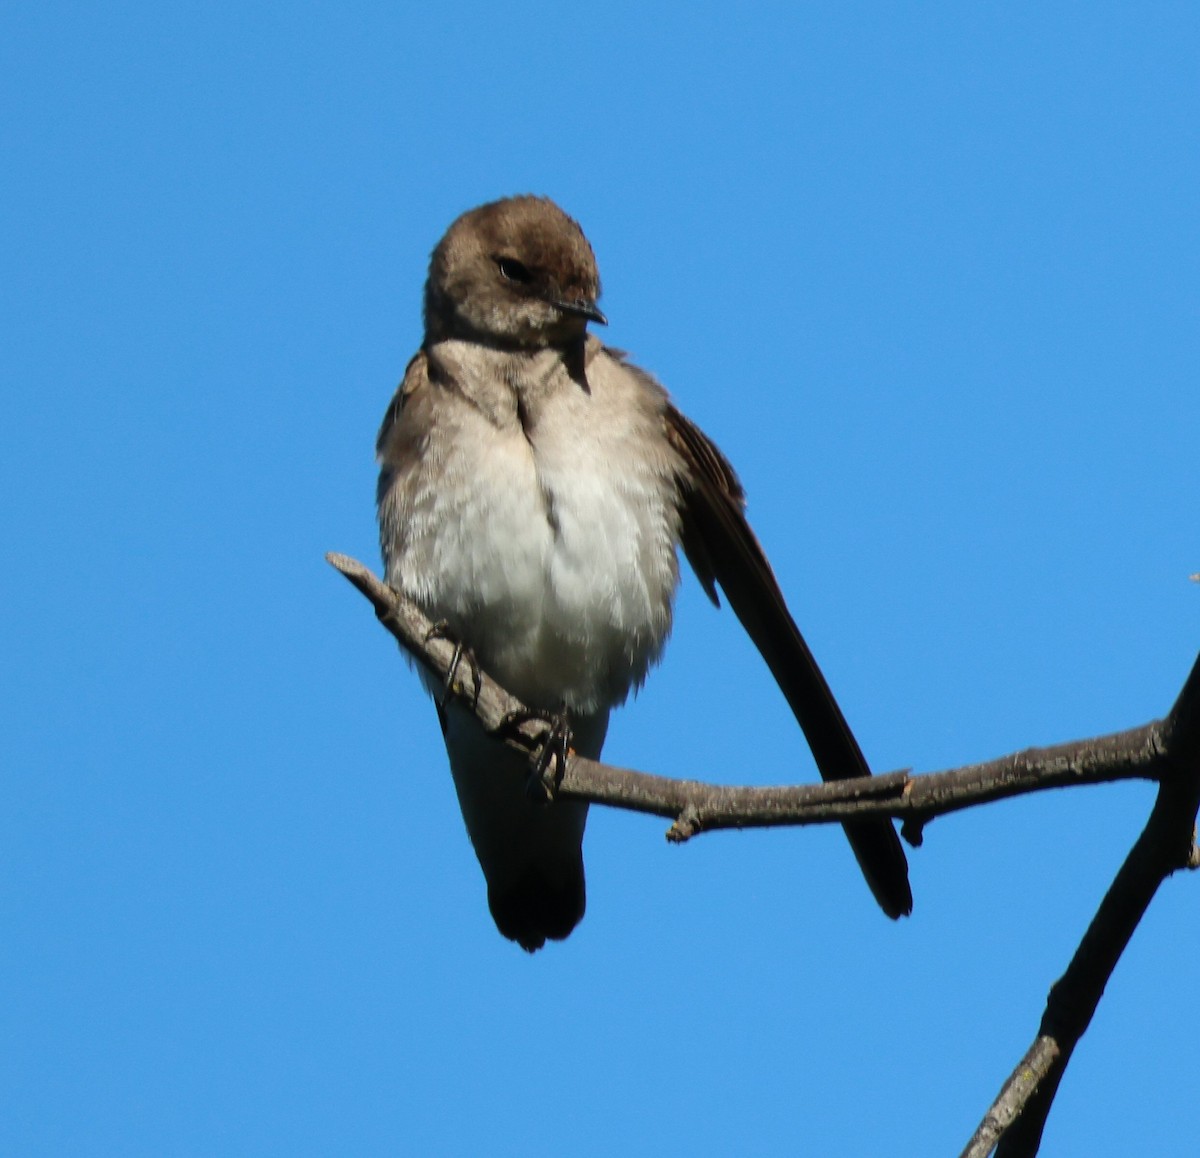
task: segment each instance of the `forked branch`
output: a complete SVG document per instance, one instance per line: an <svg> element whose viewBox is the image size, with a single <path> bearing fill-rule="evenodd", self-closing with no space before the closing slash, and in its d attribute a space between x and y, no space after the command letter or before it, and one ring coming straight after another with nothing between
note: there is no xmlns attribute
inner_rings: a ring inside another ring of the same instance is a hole
<svg viewBox="0 0 1200 1158"><path fill-rule="evenodd" d="M1037 1154L1049 1110L1071 1053L1089 1025L1117 963L1163 880L1179 869L1200 867L1200 855L1195 838L1196 817L1200 804L1200 662L1198 658L1173 709L1159 730L1163 753L1156 802L1145 827L1111 885L1064 975L1051 988L1037 1037L1000 1092L963 1153L963 1158L984 1158L995 1149L997 1158L1030 1158Z"/></svg>
<svg viewBox="0 0 1200 1158"><path fill-rule="evenodd" d="M1041 749L1030 749L982 763L917 776L903 771L867 778L780 787L726 786L663 777L608 765L572 754L558 786L562 794L671 819L668 838L677 841L714 829L835 823L870 816L888 816L903 820L902 834L916 847L925 824L937 816L1004 798L1047 789L1131 779L1155 780L1160 786L1150 819L1110 888L1066 972L1051 989L1038 1034L963 1152L963 1158L1030 1158L1037 1153L1048 1111L1071 1053L1090 1022L1109 977L1161 882L1178 868L1200 866L1194 827L1200 800L1200 656L1168 717L1130 730ZM460 679L454 644L443 638L422 611L353 559L330 552L326 559L369 599L381 623L417 661L451 685L447 692L472 709L487 732L530 756L539 751L547 726L532 718L515 729L502 726L525 707L482 670Z"/></svg>

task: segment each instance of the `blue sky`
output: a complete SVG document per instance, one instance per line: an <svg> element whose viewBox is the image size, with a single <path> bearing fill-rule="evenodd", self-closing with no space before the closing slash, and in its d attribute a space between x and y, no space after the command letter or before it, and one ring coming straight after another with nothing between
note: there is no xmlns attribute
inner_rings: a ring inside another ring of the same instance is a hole
<svg viewBox="0 0 1200 1158"><path fill-rule="evenodd" d="M1035 1030L1044 1000L1152 805L1149 786L1116 786L1012 802L935 822L910 858L917 911L897 926L878 915L836 830L717 834L671 848L658 821L594 809L588 837L589 915L571 940L530 958L496 934L456 807L433 710L365 604L322 560L331 548L375 564L373 436L419 332L427 252L460 210L507 192L548 193L584 224L601 262L610 339L656 373L741 470L755 527L873 767L930 770L1142 723L1167 711L1195 656L1200 622L1197 362L1200 354L1200 13L1181 4L678 5L75 5L11 3L0 36L0 286L4 524L0 850L0 1151L24 1155L956 1153ZM1045 1148L1055 1154L1179 1153L1193 1147L1199 1073L1196 880L1173 879L1161 893L1119 969L1058 1097ZM711 610L688 577L666 662L611 728L607 757L645 770L743 782L790 782L815 775L787 708L731 615Z"/></svg>

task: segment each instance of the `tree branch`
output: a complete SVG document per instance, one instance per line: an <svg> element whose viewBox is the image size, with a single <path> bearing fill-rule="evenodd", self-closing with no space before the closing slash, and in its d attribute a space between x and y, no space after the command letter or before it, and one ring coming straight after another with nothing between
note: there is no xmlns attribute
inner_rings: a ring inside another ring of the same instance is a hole
<svg viewBox="0 0 1200 1158"><path fill-rule="evenodd" d="M1200 854L1195 841L1196 816L1200 806L1200 657L1159 734L1164 747L1159 791L1148 822L1112 883L1065 973L1051 988L1035 1042L1009 1078L964 1151L962 1158L984 1158L996 1147L996 1158L1030 1158L1037 1154L1048 1113L1073 1050L1088 1027L1112 973L1162 881L1179 869L1200 867Z"/></svg>
<svg viewBox="0 0 1200 1158"><path fill-rule="evenodd" d="M662 777L589 760L572 753L559 785L561 794L672 819L667 838L677 841L714 829L831 823L870 816L888 816L904 820L902 832L912 845L920 845L923 826L932 818L999 799L1047 789L1131 779L1157 780L1159 789L1149 820L1107 893L1065 973L1051 989L1036 1039L1004 1085L961 1157L1031 1158L1036 1155L1048 1112L1071 1054L1091 1021L1108 980L1161 882L1178 869L1200 867L1194 829L1200 804L1200 656L1167 718L1111 735L1020 752L982 763L916 776L903 771L852 780L780 787L727 786ZM438 636L435 625L418 608L353 559L330 552L326 557L373 605L380 621L415 660L447 683L447 694L467 705L495 738L533 757L539 750L548 726L533 718L514 729L503 725L525 707L485 673L474 669L469 686L462 682L454 644Z"/></svg>
<svg viewBox="0 0 1200 1158"><path fill-rule="evenodd" d="M834 823L869 816L888 816L904 820L903 835L915 846L920 844L923 825L936 816L1033 791L1130 779L1160 780L1164 770L1163 720L1122 732L1039 749L1034 748L978 764L914 776L905 771L835 782L784 786L732 786L663 777L601 763L572 754L558 788L561 794L670 819L669 839L683 841L699 833L716 829ZM444 682L454 663L454 644L436 635L433 623L418 608L353 559L330 552L326 557L372 604L380 621L411 656ZM474 680L463 681L458 671L447 693L472 709L487 732L497 733L497 740L530 755L536 752L547 728L533 719L516 730L500 726L525 706L482 671L476 697Z"/></svg>

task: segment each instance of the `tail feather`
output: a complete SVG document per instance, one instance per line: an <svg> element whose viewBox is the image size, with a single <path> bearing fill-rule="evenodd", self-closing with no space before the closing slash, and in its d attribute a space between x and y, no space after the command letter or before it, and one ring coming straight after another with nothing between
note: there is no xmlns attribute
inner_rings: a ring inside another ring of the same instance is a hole
<svg viewBox="0 0 1200 1158"><path fill-rule="evenodd" d="M551 940L564 940L584 916L586 897L582 844L588 809L586 801L562 799L547 803L532 797L528 790L530 771L527 759L487 737L473 716L452 703L441 716L454 782L468 833L487 882L490 911L501 934L532 953ZM582 719L574 734L576 749L587 754L600 753L607 715Z"/></svg>
<svg viewBox="0 0 1200 1158"><path fill-rule="evenodd" d="M543 947L547 939L564 940L584 916L586 895L583 861L580 855L576 865L564 870L561 866L549 874L542 865L533 862L517 880L501 884L490 884L488 890L489 907L499 932L531 953Z"/></svg>

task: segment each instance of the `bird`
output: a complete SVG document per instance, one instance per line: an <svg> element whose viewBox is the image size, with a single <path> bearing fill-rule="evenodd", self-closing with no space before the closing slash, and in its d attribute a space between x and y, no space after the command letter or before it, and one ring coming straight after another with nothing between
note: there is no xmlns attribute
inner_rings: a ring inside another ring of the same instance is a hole
<svg viewBox="0 0 1200 1158"><path fill-rule="evenodd" d="M713 442L679 410L658 380L587 329L604 324L596 257L580 225L548 197L523 195L494 200L457 216L432 252L423 298L424 337L385 413L377 441L377 510L386 582L414 602L487 673L534 712L566 723L571 749L598 760L612 710L642 684L670 635L681 549L708 597L719 607L718 586L761 654L807 739L818 770L825 780L870 775L866 760L794 620L769 563L745 516L745 494L735 471ZM469 709L423 669L420 676L434 699L465 826L485 878L490 912L500 933L531 953L570 934L585 914L586 891L582 848L588 803L532 792L529 760L485 732ZM877 817L843 825L878 905L893 919L912 912L907 862L891 820Z"/></svg>

